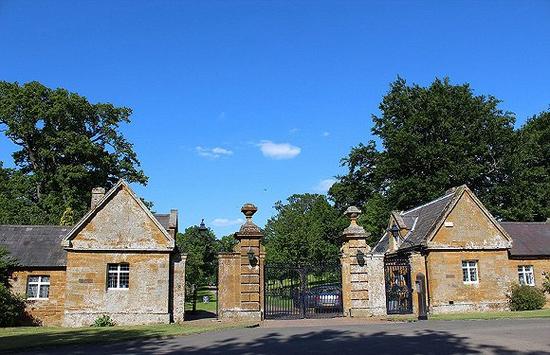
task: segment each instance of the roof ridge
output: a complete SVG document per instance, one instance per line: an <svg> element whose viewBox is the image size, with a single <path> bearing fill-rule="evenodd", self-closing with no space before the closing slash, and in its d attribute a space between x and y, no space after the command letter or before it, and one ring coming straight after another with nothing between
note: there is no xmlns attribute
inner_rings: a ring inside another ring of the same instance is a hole
<svg viewBox="0 0 550 355"><path fill-rule="evenodd" d="M431 201L424 204L411 209L406 211L401 212L401 215L405 215L406 214L414 211L427 206L444 199L455 194L455 190L454 192L447 194Z"/></svg>

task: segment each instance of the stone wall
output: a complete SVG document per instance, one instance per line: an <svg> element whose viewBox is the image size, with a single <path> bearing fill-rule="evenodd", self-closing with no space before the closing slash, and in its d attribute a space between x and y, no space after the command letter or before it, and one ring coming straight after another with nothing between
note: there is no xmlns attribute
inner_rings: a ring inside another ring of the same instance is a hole
<svg viewBox="0 0 550 355"><path fill-rule="evenodd" d="M170 257L169 253L137 252L126 253L118 252L84 252L68 251L67 256L67 293L65 301L65 326L88 326L98 317L104 314L109 315L116 323L123 324L169 323L170 319L169 308L169 287ZM130 269L128 289L107 289L107 267L108 263L128 263Z"/></svg>
<svg viewBox="0 0 550 355"><path fill-rule="evenodd" d="M171 321L178 323L184 322L185 317L185 276L187 255L175 252L170 255L171 262L170 271L171 276L170 279L170 311L172 314Z"/></svg>
<svg viewBox="0 0 550 355"><path fill-rule="evenodd" d="M413 288L412 301L413 309L413 313L417 315L419 314L419 295L415 287L415 283L417 275L420 274L424 275L426 278L426 268L425 257L419 253L412 253L409 258L411 269L411 284ZM426 293L424 296L426 297L425 302L426 306L428 303L427 297L428 293L428 289L426 289ZM428 288L428 285L425 286Z"/></svg>
<svg viewBox="0 0 550 355"><path fill-rule="evenodd" d="M30 269L19 269L11 274L10 283L13 292L26 298L27 280L29 276L50 276L49 298L42 300L26 300L26 312L38 323L45 326L61 326L63 323L65 294L66 290L66 276L64 268L46 269Z"/></svg>
<svg viewBox="0 0 550 355"><path fill-rule="evenodd" d="M511 285L508 256L506 250L494 251L483 251L432 251L427 255L428 267L429 304L431 313L465 312L474 311L504 310L508 308L506 295ZM478 282L471 284L463 283L462 266L462 260L478 260Z"/></svg>

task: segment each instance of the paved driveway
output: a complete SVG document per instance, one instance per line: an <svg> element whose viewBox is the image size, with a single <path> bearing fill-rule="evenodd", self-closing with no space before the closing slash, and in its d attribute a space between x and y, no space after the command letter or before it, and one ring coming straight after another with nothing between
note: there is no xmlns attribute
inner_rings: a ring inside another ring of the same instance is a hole
<svg viewBox="0 0 550 355"><path fill-rule="evenodd" d="M510 354L522 353L535 354L550 354L550 320L534 319L530 320L460 321L431 321L408 323L368 323L362 324L325 321L323 324L289 323L293 326L272 324L266 327L247 329L235 329L218 332L164 339L152 339L114 344L101 344L74 346L52 349L45 352L32 352L36 354L94 354L175 353L198 354L323 354L351 354L355 355L371 353L376 354L463 354L467 353Z"/></svg>

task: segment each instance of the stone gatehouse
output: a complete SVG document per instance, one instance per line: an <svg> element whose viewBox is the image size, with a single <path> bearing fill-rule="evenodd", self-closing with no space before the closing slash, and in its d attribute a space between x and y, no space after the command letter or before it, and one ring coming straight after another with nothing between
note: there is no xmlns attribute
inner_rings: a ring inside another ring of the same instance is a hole
<svg viewBox="0 0 550 355"><path fill-rule="evenodd" d="M28 313L42 325L89 326L99 316L108 315L118 324L134 324L179 322L184 320L185 276L185 257L176 248L175 239L178 228L178 213L174 209L168 214L152 214L124 181L120 180L107 194L103 188L93 189L90 211L73 227L50 226L0 226L0 244L6 247L20 264L12 273L10 281L13 290L26 298Z"/></svg>
<svg viewBox="0 0 550 355"><path fill-rule="evenodd" d="M410 265L410 280L405 280L399 275L403 283L414 289L411 296L412 306L411 312L418 313L420 303L424 303L430 313L441 313L475 311L499 310L508 309L508 295L511 285L517 283L541 287L546 273L550 273L550 222L501 222L496 220L467 186L461 186L450 190L444 196L407 211L394 211L389 218L387 231L373 249L373 254L384 255L386 261L396 260L404 260ZM415 282L419 277L425 280L425 296L418 296ZM386 281L393 278L386 270Z"/></svg>

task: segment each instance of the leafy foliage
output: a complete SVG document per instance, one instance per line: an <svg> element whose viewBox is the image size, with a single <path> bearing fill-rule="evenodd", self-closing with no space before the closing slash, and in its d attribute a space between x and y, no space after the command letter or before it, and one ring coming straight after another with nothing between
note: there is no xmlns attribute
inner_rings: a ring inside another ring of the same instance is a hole
<svg viewBox="0 0 550 355"><path fill-rule="evenodd" d="M524 285L517 285L517 284L512 287L512 290L509 301L511 310L514 311L534 310L541 309L545 305L546 299L543 291L537 287Z"/></svg>
<svg viewBox="0 0 550 355"><path fill-rule="evenodd" d="M224 236L220 239L217 241L218 247L218 252L232 252L237 244L238 242L236 238L235 238L233 234L229 234L229 235Z"/></svg>
<svg viewBox="0 0 550 355"><path fill-rule="evenodd" d="M95 320L92 326L97 327L111 327L116 325L109 315L102 315L95 319Z"/></svg>
<svg viewBox="0 0 550 355"><path fill-rule="evenodd" d="M550 215L550 138L550 114L544 113L531 119L518 131L514 130L515 117L512 113L502 111L498 106L500 101L493 96L475 95L469 84L453 85L446 79L436 79L430 86L408 85L403 78L398 78L390 87L379 107L382 115L373 115L374 125L371 132L380 140L380 147L373 141L356 146L341 162L348 170L347 174L339 176L339 181L330 188L329 195L340 211L352 204L358 205L367 215L365 229L373 234L373 240L378 238L386 225L388 213L392 210L405 210L438 197L451 187L467 184L497 218L512 220L541 220Z"/></svg>
<svg viewBox="0 0 550 355"><path fill-rule="evenodd" d="M0 327L12 327L18 325L25 315L25 304L23 299L19 296L15 295L10 291L6 285L0 283Z"/></svg>
<svg viewBox="0 0 550 355"><path fill-rule="evenodd" d="M180 250L187 253L186 270L186 283L189 289L204 285L214 284L217 270L217 257L218 245L214 233L209 229L201 232L198 226L192 226L185 229L184 233L178 233L176 240L177 245Z"/></svg>
<svg viewBox="0 0 550 355"><path fill-rule="evenodd" d="M265 245L268 260L274 262L288 262L293 263L332 260L337 257L341 243L339 236L348 222L328 203L325 196L316 194L297 194L289 197L286 204L279 201L275 204L276 215L269 219L265 227Z"/></svg>
<svg viewBox="0 0 550 355"><path fill-rule="evenodd" d="M550 294L550 272L545 272L543 273L544 277L543 284L543 289L546 293Z"/></svg>
<svg viewBox="0 0 550 355"><path fill-rule="evenodd" d="M130 182L146 184L147 178L139 168L140 164L131 144L120 133L119 124L129 122L130 109L105 103L91 104L86 98L61 88L53 90L33 81L23 85L1 81L0 86L0 130L20 149L12 154L17 169L5 169L0 164L0 223L58 224L65 209L73 208L76 217L82 216L88 207L91 189L96 186L111 187L118 179L123 178Z"/></svg>
<svg viewBox="0 0 550 355"><path fill-rule="evenodd" d="M0 284L5 286L9 286L8 282L10 274L10 270L17 265L16 260L10 256L8 251L0 245Z"/></svg>

